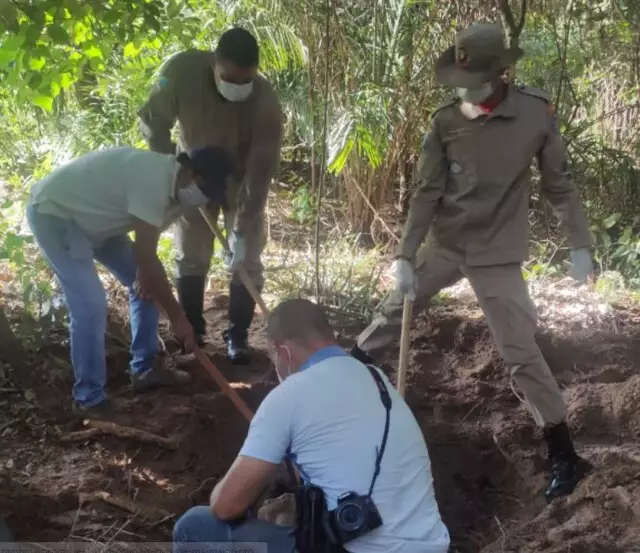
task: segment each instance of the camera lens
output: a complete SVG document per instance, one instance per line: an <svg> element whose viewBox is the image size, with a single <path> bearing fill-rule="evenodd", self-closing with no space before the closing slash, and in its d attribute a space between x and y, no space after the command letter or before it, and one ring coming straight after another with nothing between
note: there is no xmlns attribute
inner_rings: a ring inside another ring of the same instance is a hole
<svg viewBox="0 0 640 553"><path fill-rule="evenodd" d="M339 524L345 531L354 531L360 528L364 523L365 518L364 513L360 505L356 503L348 503L339 506L336 513L336 517Z"/></svg>

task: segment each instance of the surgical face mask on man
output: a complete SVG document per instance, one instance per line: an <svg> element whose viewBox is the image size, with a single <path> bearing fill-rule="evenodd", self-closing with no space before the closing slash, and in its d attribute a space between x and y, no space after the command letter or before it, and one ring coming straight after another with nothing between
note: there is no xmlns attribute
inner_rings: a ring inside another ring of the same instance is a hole
<svg viewBox="0 0 640 553"><path fill-rule="evenodd" d="M222 79L217 68L214 71L214 77L216 86L220 94L226 99L231 102L241 102L247 99L252 92L253 88L253 82L242 84L237 84L228 82Z"/></svg>
<svg viewBox="0 0 640 553"><path fill-rule="evenodd" d="M457 93L463 102L468 102L474 104L480 104L489 98L495 90L495 85L491 82L487 82L477 87L471 88L457 88Z"/></svg>
<svg viewBox="0 0 640 553"><path fill-rule="evenodd" d="M281 373L280 360L280 355L277 349L276 351L275 360L274 366L275 364L275 369L278 379L280 383L284 382L291 374L292 364L292 358L290 350L287 346L279 346L286 349L288 357L288 364L285 377L283 377Z"/></svg>
<svg viewBox="0 0 640 553"><path fill-rule="evenodd" d="M178 190L177 195L179 202L186 207L198 207L208 203L208 199L195 182L188 185Z"/></svg>

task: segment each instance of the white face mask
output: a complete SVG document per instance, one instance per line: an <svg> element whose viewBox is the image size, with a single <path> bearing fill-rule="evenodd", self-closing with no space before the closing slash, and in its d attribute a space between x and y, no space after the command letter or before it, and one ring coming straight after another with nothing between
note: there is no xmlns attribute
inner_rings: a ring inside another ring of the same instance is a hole
<svg viewBox="0 0 640 553"><path fill-rule="evenodd" d="M491 81L474 88L457 88L457 94L464 102L468 102L473 104L477 104L481 103L492 95L495 89Z"/></svg>
<svg viewBox="0 0 640 553"><path fill-rule="evenodd" d="M216 86L220 94L226 99L231 102L241 102L247 99L252 92L253 88L253 83L252 81L248 83L240 85L225 81L221 78L217 69L214 72L214 77Z"/></svg>
<svg viewBox="0 0 640 553"><path fill-rule="evenodd" d="M280 346L286 348L287 352L289 358L288 363L286 375L284 378L281 376L279 362L280 360L279 353L276 353L275 368L278 379L281 384L286 378L288 378L291 374L292 358L290 350L287 346Z"/></svg>
<svg viewBox="0 0 640 553"><path fill-rule="evenodd" d="M190 207L198 207L207 204L209 200L195 183L189 185L178 190L177 195L179 201L183 206Z"/></svg>

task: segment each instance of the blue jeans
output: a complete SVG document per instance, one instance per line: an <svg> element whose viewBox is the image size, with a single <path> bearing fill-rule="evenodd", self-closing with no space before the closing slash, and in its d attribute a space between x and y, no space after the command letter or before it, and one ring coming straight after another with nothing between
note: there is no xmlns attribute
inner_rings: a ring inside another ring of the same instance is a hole
<svg viewBox="0 0 640 553"><path fill-rule="evenodd" d="M189 543L210 544L212 553L226 548L214 544L229 543L247 544L251 543L260 544L255 548L257 553L293 553L295 549L295 538L291 527L278 525L260 520L251 520L235 524L231 524L218 520L211 512L208 506L198 506L190 509L176 522L173 532L174 553L190 553ZM240 549L250 549L250 547L244 547L240 545ZM203 550L203 546L198 546L199 550Z"/></svg>
<svg viewBox="0 0 640 553"><path fill-rule="evenodd" d="M105 344L107 313L105 292L96 270L94 260L100 261L123 285L129 287L130 311L132 337L131 350L132 358L130 366L134 375L140 376L149 370L158 351L157 331L160 312L153 302L141 299L133 293L132 288L137 273L132 243L127 235L111 238L99 244L93 244L85 232L72 221L38 212L35 206L29 205L27 212L27 219L38 244L60 283L70 315L70 329L71 357L75 378L72 397L79 406L92 406L105 400L106 369Z"/></svg>

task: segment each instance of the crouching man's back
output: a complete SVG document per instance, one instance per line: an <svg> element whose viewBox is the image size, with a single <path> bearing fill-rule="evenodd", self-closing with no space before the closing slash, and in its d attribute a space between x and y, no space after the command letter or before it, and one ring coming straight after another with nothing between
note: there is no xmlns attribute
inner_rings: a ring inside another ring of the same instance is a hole
<svg viewBox="0 0 640 553"><path fill-rule="evenodd" d="M428 451L421 431L409 408L381 371L375 369L391 399L387 437L384 441L387 412L377 383L368 367L347 354L334 342L333 333L320 308L305 300L289 300L274 310L269 320L268 331L271 355L282 383L265 398L252 422L247 438L234 465L213 493L209 515L218 524L242 516L251 502L264 488L266 481L289 454L304 482L321 488L325 496L328 511L334 511L342 494L353 492L364 497L369 494L382 520L382 525L342 544L343 549L351 552L446 553L449 545L449 534L441 519L435 499ZM275 525L248 520L244 525L257 525L249 540L245 531L242 535L243 541L268 541L271 551L294 551L296 541L289 527L275 539L270 539ZM370 491L376 470L376 461L383 445L379 472ZM188 541L208 541L201 534ZM253 492L242 491L248 486L256 486ZM231 525L231 542L235 540ZM258 471L261 477L252 477Z"/></svg>

